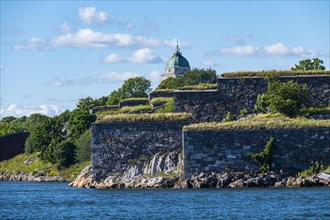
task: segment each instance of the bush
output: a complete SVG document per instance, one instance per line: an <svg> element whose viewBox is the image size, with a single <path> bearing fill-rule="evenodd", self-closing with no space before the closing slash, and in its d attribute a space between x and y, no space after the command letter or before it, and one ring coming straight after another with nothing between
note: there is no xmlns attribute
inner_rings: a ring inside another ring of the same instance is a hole
<svg viewBox="0 0 330 220"><path fill-rule="evenodd" d="M256 153L251 154L251 157L259 163L260 167L260 171L263 173L265 173L269 171L273 160L272 156L273 156L274 145L273 142L273 138L270 138L266 145L264 150L262 152Z"/></svg>
<svg viewBox="0 0 330 220"><path fill-rule="evenodd" d="M266 94L267 96L267 103L271 111L281 113L289 117L293 117L298 115L302 109L304 104L306 104L307 100L307 85L301 85L291 80L286 83L273 80L274 81L269 81L268 85L268 89Z"/></svg>
<svg viewBox="0 0 330 220"><path fill-rule="evenodd" d="M162 97L163 101L167 101L165 102L165 106L159 108L155 110L155 113L167 113L174 112L174 99L172 98L163 98ZM158 106L160 106L159 104Z"/></svg>
<svg viewBox="0 0 330 220"><path fill-rule="evenodd" d="M266 94L258 94L257 99L255 106L255 110L260 113L266 113L267 111L267 106L268 108L267 102L267 98Z"/></svg>
<svg viewBox="0 0 330 220"><path fill-rule="evenodd" d="M59 167L68 167L76 162L75 156L76 148L76 147L72 142L68 141L65 141L61 143L54 149L54 157L56 162L58 163Z"/></svg>
<svg viewBox="0 0 330 220"><path fill-rule="evenodd" d="M91 129L88 129L88 130L84 132L76 142L76 159L78 162L82 162L86 161L91 160L92 150L92 144L91 140L92 136Z"/></svg>

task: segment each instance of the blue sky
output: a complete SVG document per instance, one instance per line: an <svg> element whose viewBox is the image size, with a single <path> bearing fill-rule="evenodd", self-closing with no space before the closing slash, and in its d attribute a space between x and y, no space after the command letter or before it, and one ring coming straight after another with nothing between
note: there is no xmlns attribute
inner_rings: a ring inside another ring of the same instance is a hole
<svg viewBox="0 0 330 220"><path fill-rule="evenodd" d="M1 104L1 117L12 115L18 117L35 113L40 113L52 116L58 114L67 109L72 110L79 99L89 96L96 98L107 95L113 90L119 88L125 79L141 75L151 80L154 88L159 84L167 60L173 53L178 39L181 50L193 68L214 68L218 74L225 72L247 70L289 69L300 60L310 58L318 57L324 61L324 65L329 69L329 38L330 27L329 20L329 1L185 1L44 1L1 1L1 58L0 62L1 90L0 98Z"/></svg>

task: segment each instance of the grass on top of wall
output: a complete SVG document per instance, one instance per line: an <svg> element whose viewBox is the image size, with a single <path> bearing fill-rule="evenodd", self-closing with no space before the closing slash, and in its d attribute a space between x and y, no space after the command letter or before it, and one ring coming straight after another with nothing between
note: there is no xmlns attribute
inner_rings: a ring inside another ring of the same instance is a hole
<svg viewBox="0 0 330 220"><path fill-rule="evenodd" d="M330 128L330 120L317 120L301 118L290 118L283 116L279 114L260 114L253 118L246 120L233 121L227 122L217 123L213 122L209 123L201 123L189 125L184 127L183 131L187 132L200 131L206 131L229 130L255 130L278 129L285 129L308 128Z"/></svg>
<svg viewBox="0 0 330 220"><path fill-rule="evenodd" d="M192 119L192 118L191 114L185 113L155 113L151 114L124 114L110 115L99 117L96 122L97 123L114 123L119 122L117 123L124 122L171 122L188 121Z"/></svg>
<svg viewBox="0 0 330 220"><path fill-rule="evenodd" d="M102 111L96 113L97 117L105 116L108 115L125 114L125 113L128 114L145 113L148 113L152 111L152 109L150 105L138 105L136 106L126 106L116 110L112 110Z"/></svg>
<svg viewBox="0 0 330 220"><path fill-rule="evenodd" d="M268 77L285 76L289 76L308 75L328 75L330 74L330 70L321 70L295 71L285 70L287 71L275 70L270 70L266 71L244 71L230 72L221 74L220 78L221 77L227 78L236 77Z"/></svg>
<svg viewBox="0 0 330 220"><path fill-rule="evenodd" d="M151 94L162 94L167 93L168 94L173 93L174 89L157 89L153 91L152 90Z"/></svg>
<svg viewBox="0 0 330 220"><path fill-rule="evenodd" d="M198 84L200 85L195 85L187 86L179 87L178 90L212 90L217 89L217 84Z"/></svg>

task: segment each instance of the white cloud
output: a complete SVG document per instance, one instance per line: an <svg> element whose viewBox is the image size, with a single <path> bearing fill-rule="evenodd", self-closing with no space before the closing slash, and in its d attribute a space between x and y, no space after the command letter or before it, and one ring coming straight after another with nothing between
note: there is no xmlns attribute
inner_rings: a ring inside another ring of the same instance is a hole
<svg viewBox="0 0 330 220"><path fill-rule="evenodd" d="M97 12L97 11L95 6L89 6L91 7L79 8L79 16L85 23L89 24L93 23L100 24L104 23L108 21L108 14L105 12L101 12L103 11Z"/></svg>
<svg viewBox="0 0 330 220"><path fill-rule="evenodd" d="M108 55L101 61L104 63L116 63L123 62L127 61L126 58L123 58L118 55L114 53L112 53Z"/></svg>
<svg viewBox="0 0 330 220"><path fill-rule="evenodd" d="M150 72L146 75L146 78L151 81L153 86L155 87L158 86L161 81L162 77L160 73L158 71L154 70Z"/></svg>
<svg viewBox="0 0 330 220"><path fill-rule="evenodd" d="M122 73L116 72L111 72L109 73L101 74L98 81L101 82L105 83L108 82L120 82L129 79L129 78L138 77L139 75L135 73L129 72L120 72Z"/></svg>
<svg viewBox="0 0 330 220"><path fill-rule="evenodd" d="M141 49L134 51L132 55L128 57L122 57L117 54L114 53L110 54L103 59L102 62L105 63L118 63L123 62L142 63L154 63L165 62L165 60L160 56L152 50L149 48L144 48L142 49Z"/></svg>
<svg viewBox="0 0 330 220"><path fill-rule="evenodd" d="M238 46L236 46L228 48L224 48L214 51L209 52L208 55L223 55L244 56L289 56L308 57L312 57L317 56L317 52L303 48L302 46L298 46L290 48L286 46L282 43L275 43L277 44L267 45L261 48L250 45Z"/></svg>
<svg viewBox="0 0 330 220"><path fill-rule="evenodd" d="M38 106L32 105L20 106L15 104L11 104L7 109L1 109L1 115L2 117L11 116L17 117L28 116L34 113L38 113L50 116L53 116L58 115L64 111L59 107L56 105L42 105Z"/></svg>
<svg viewBox="0 0 330 220"><path fill-rule="evenodd" d="M140 49L135 51L129 59L128 57L128 61L132 62L141 63L155 63L162 62L163 60L161 57L149 48L143 48L145 49Z"/></svg>
<svg viewBox="0 0 330 220"><path fill-rule="evenodd" d="M45 40L41 38L35 37L31 38L25 43L23 44L17 44L13 46L13 49L16 50L48 50L50 49Z"/></svg>
<svg viewBox="0 0 330 220"><path fill-rule="evenodd" d="M65 34L73 32L72 31L72 29L69 24L65 23L63 23L60 27L59 29L60 33Z"/></svg>
<svg viewBox="0 0 330 220"><path fill-rule="evenodd" d="M201 60L201 65L207 67L213 67L220 66L218 64L211 60L203 60L202 62Z"/></svg>
<svg viewBox="0 0 330 220"><path fill-rule="evenodd" d="M107 73L101 74L96 77L85 77L73 79L70 79L62 77L58 77L51 80L46 83L48 85L54 87L59 87L80 86L90 86L96 84L102 83L117 82L121 82L130 78L136 77L140 75L130 72L109 72L111 73Z"/></svg>
<svg viewBox="0 0 330 220"><path fill-rule="evenodd" d="M155 38L148 38L144 36L139 35L135 35L120 33L110 33L96 32L90 29L86 28L87 29L81 29L74 33L68 33L57 36L53 38L49 41L39 38L32 38L27 42L23 44L16 44L13 49L20 50L45 50L58 47L79 48L105 48L109 47L130 48L157 47L167 47L176 48L176 39L170 40L163 40ZM189 43L183 41L179 41L180 48L189 47Z"/></svg>

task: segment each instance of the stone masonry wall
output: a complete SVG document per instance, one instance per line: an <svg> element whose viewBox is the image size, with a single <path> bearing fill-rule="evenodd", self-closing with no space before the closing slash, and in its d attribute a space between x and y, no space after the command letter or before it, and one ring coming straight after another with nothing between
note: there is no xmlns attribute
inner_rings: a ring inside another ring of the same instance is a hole
<svg viewBox="0 0 330 220"><path fill-rule="evenodd" d="M254 107L258 94L267 92L267 82L265 79L256 77L230 78L219 77L217 82L218 86L218 90L208 91L180 91L176 90L174 93L174 112L185 112L192 113L196 121L203 122L220 121L225 117L227 112L231 112L233 114L239 114L242 109L247 109L249 113L255 113ZM325 75L303 76L279 77L276 79L286 82L290 80L294 80L300 84L307 84L309 92L309 96L308 98L310 106L327 105L330 103L330 76Z"/></svg>
<svg viewBox="0 0 330 220"><path fill-rule="evenodd" d="M259 167L258 163L251 158L250 154L260 152L264 149L267 142L272 136L274 139L275 149L273 153L273 159L272 170L277 171L282 170L288 174L292 174L308 168L312 161L321 161L325 164L330 164L330 128L319 128L317 129L297 129L275 130L232 130L214 131L192 132L184 132L183 136L184 160L184 175L186 179L195 173L215 171L217 172L226 171L250 171L254 172L258 171Z"/></svg>
<svg viewBox="0 0 330 220"><path fill-rule="evenodd" d="M142 157L149 158L157 153L169 152L178 149L182 147L182 130L183 126L189 124L185 122L147 123L137 122L136 123L133 122L129 123L119 123L97 124L92 124L92 155L93 175L96 180L100 180L106 178L108 175L122 173L129 167L129 160L137 160Z"/></svg>

